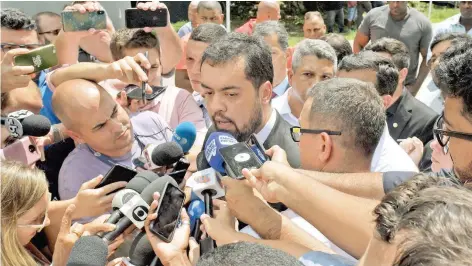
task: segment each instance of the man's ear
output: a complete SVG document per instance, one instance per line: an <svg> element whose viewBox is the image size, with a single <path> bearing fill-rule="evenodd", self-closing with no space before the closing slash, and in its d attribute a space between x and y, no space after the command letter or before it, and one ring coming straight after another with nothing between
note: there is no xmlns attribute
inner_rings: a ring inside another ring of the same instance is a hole
<svg viewBox="0 0 472 266"><path fill-rule="evenodd" d="M331 138L328 134L324 133L322 133L320 134L322 145L322 147L318 156L320 161L325 165L328 163L331 156L332 151L333 147L333 143Z"/></svg>
<svg viewBox="0 0 472 266"><path fill-rule="evenodd" d="M259 88L259 94L261 98L262 103L265 104L269 104L272 98L272 94L273 90L272 84L268 81L264 82Z"/></svg>
<svg viewBox="0 0 472 266"><path fill-rule="evenodd" d="M85 143L85 141L81 138L79 134L75 132L68 129L65 129L65 133L71 138L73 139L76 144L81 143Z"/></svg>
<svg viewBox="0 0 472 266"><path fill-rule="evenodd" d="M405 81L408 74L408 68L404 68L399 71L399 84L402 84L403 85Z"/></svg>
<svg viewBox="0 0 472 266"><path fill-rule="evenodd" d="M393 103L393 97L390 95L383 95L382 97L381 95L384 104L384 108L386 109L390 107Z"/></svg>
<svg viewBox="0 0 472 266"><path fill-rule="evenodd" d="M290 69L287 69L288 81L290 85L291 87L292 85L292 81L294 73L293 72L292 68L288 68Z"/></svg>
<svg viewBox="0 0 472 266"><path fill-rule="evenodd" d="M221 14L220 17L220 24L223 24L224 23L224 19L225 15L223 14Z"/></svg>

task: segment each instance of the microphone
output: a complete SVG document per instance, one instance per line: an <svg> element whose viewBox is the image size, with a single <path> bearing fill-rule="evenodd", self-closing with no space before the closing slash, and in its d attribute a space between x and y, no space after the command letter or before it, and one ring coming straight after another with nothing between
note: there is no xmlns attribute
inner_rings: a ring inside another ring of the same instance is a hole
<svg viewBox="0 0 472 266"><path fill-rule="evenodd" d="M205 211L205 206L203 201L201 200L195 200L191 202L188 207L188 211L187 211L190 218L191 233L192 232L193 232L195 228L197 221L199 221L200 217Z"/></svg>
<svg viewBox="0 0 472 266"><path fill-rule="evenodd" d="M108 248L106 244L97 236L82 236L77 240L72 249L66 266L103 266L107 264Z"/></svg>
<svg viewBox="0 0 472 266"><path fill-rule="evenodd" d="M109 244L114 240L121 234L130 226L133 224L138 228L141 229L147 216L149 208L149 204L151 204L153 200L153 196L154 192L162 192L168 182L178 186L176 182L169 176L162 176L147 186L142 192L139 196L134 197L125 204L120 210L125 216L119 220L116 224L116 228L112 231L107 233L102 237L104 241Z"/></svg>
<svg viewBox="0 0 472 266"><path fill-rule="evenodd" d="M205 144L204 154L209 164L213 169L222 174L226 175L225 164L224 166L224 161L220 153L220 149L238 143L234 137L228 133L220 132L212 132Z"/></svg>
<svg viewBox="0 0 472 266"><path fill-rule="evenodd" d="M182 122L176 127L174 132L173 135L172 140L180 145L184 153L188 153L188 152L192 147L195 141L196 137L196 128L194 124L190 122Z"/></svg>
<svg viewBox="0 0 472 266"><path fill-rule="evenodd" d="M146 147L143 154L146 161L145 167L149 170L157 169L162 167L171 165L175 163L184 156L183 150L177 143L173 142L166 142L168 143L163 143L159 145L155 145L151 144Z"/></svg>
<svg viewBox="0 0 472 266"><path fill-rule="evenodd" d="M9 132L12 137L16 138L20 138L23 136L28 136L41 137L46 135L50 132L51 126L49 119L41 115L36 115L29 111L25 110L20 110L9 114L5 117L1 116L1 125L5 125Z"/></svg>
<svg viewBox="0 0 472 266"><path fill-rule="evenodd" d="M129 253L129 259L126 265L143 266L147 266L151 265L156 255L153 250L152 246L147 237L145 232L140 232L134 239L131 245Z"/></svg>

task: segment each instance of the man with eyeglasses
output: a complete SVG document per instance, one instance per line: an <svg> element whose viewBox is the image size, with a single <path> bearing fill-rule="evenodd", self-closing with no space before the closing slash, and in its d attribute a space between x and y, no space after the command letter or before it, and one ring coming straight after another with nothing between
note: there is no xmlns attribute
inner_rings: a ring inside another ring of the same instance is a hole
<svg viewBox="0 0 472 266"><path fill-rule="evenodd" d="M61 16L53 12L45 11L47 12L41 12L37 14L33 17L37 26L39 38L40 43L45 44L54 43L54 42L62 28Z"/></svg>

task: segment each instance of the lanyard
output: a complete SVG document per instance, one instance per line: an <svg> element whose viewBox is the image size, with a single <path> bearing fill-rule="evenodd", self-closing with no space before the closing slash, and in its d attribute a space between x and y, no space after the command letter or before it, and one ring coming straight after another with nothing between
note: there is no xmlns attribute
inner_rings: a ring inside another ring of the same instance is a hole
<svg viewBox="0 0 472 266"><path fill-rule="evenodd" d="M119 164L119 162L110 157L99 152L95 151L87 144L85 144L85 145L90 152L92 154L98 159L102 162L112 167L118 164ZM137 136L138 135L134 134L134 138L137 142L139 147L140 147L141 153L143 152L145 146L142 142Z"/></svg>

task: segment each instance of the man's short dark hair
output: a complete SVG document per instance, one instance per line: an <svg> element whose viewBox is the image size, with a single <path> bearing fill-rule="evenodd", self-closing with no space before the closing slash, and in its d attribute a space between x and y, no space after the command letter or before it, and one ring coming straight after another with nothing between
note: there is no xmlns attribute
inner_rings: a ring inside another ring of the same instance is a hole
<svg viewBox="0 0 472 266"><path fill-rule="evenodd" d="M217 1L200 1L197 6L197 13L200 12L201 9L213 10L217 10L218 12L222 14L222 8L221 4Z"/></svg>
<svg viewBox="0 0 472 266"><path fill-rule="evenodd" d="M365 47L365 50L369 50L375 52L382 52L391 55L393 63L394 63L398 70L401 70L409 67L410 59L409 51L407 46L402 42L398 40L384 37L371 43Z"/></svg>
<svg viewBox="0 0 472 266"><path fill-rule="evenodd" d="M341 131L341 145L347 150L351 150L356 151L356 154L362 154L366 157L372 157L384 130L386 118L382 99L378 94L372 84L355 79L343 78L336 78L324 81L318 83L308 91L308 97L313 99L310 111L310 128L316 129L322 128L335 131ZM316 116L316 123L313 121Z"/></svg>
<svg viewBox="0 0 472 266"><path fill-rule="evenodd" d="M113 34L112 39L110 45L110 49L114 60L119 60L125 57L124 54L124 50L127 49L139 48L156 49L159 56L160 56L160 46L159 39L152 33L145 32L143 29L120 29Z"/></svg>
<svg viewBox="0 0 472 266"><path fill-rule="evenodd" d="M41 17L45 16L52 17L56 17L60 18L62 17L58 14L53 12L47 11L43 12L40 12L36 14L33 16L33 20L34 20L37 27L40 33L43 30L39 28L39 23L41 19Z"/></svg>
<svg viewBox="0 0 472 266"><path fill-rule="evenodd" d="M383 56L379 55L374 52L370 51L364 51L358 54L349 55L342 60L338 67L338 72L343 70L347 72L357 70L372 70L376 72L376 84L374 84L378 92L381 96L388 95L393 95L396 89L398 84L399 72L392 60Z"/></svg>
<svg viewBox="0 0 472 266"><path fill-rule="evenodd" d="M471 38L459 40L445 51L445 53L440 57L439 64L435 71L435 74L439 81L439 87L446 97L457 98L462 99L463 103L463 114L472 124L472 43Z"/></svg>
<svg viewBox="0 0 472 266"><path fill-rule="evenodd" d="M452 32L448 32L444 33L440 33L434 36L430 46L430 50L433 50L434 47L440 43L446 41L452 41L458 39L468 39L472 38L468 35L463 33Z"/></svg>
<svg viewBox="0 0 472 266"><path fill-rule="evenodd" d="M268 81L271 83L273 82L273 69L271 51L267 44L262 40L245 34L232 32L219 39L208 47L205 51L202 58L202 64L207 63L211 65L211 66L224 65L237 60L243 58L245 62L245 68L244 70L246 78L251 81L256 90L264 83Z"/></svg>
<svg viewBox="0 0 472 266"><path fill-rule="evenodd" d="M1 27L6 28L12 30L35 30L36 28L35 24L31 17L27 16L25 13L18 9L14 8L5 8L1 10Z"/></svg>
<svg viewBox="0 0 472 266"><path fill-rule="evenodd" d="M226 31L221 25L212 23L205 23L200 25L192 31L189 40L191 40L199 42L203 42L209 44L214 42L218 39L226 35L227 33Z"/></svg>
<svg viewBox="0 0 472 266"><path fill-rule="evenodd" d="M352 48L349 42L343 35L334 33L330 33L323 36L319 39L326 41L335 51L337 56L338 62L338 63L341 62L344 57L352 54Z"/></svg>
<svg viewBox="0 0 472 266"><path fill-rule="evenodd" d="M231 266L248 265L255 266L260 265L283 266L292 266L303 265L294 257L280 250L259 244L246 242L238 242L236 243L228 244L217 248L211 252L207 253L200 258L196 266Z"/></svg>

